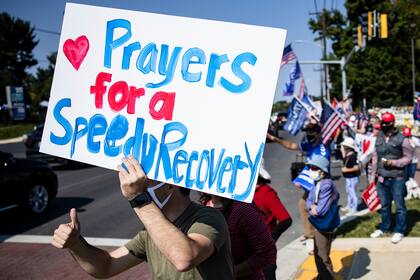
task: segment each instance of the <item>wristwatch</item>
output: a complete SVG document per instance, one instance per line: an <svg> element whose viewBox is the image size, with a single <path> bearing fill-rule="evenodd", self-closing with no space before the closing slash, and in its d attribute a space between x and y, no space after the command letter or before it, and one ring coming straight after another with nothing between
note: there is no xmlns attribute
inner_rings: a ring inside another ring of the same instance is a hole
<svg viewBox="0 0 420 280"><path fill-rule="evenodd" d="M132 208L135 208L144 206L152 202L153 200L150 194L146 191L142 193L141 193L131 200L129 202Z"/></svg>

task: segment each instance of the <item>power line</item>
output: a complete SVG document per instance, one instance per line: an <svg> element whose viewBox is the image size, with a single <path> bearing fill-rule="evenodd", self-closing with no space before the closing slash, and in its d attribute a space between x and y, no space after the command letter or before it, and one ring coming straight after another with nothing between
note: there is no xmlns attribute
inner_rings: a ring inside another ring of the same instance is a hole
<svg viewBox="0 0 420 280"><path fill-rule="evenodd" d="M37 31L46 33L56 35L60 35L61 33L56 31L48 30L47 29L35 28L36 31L37 29Z"/></svg>

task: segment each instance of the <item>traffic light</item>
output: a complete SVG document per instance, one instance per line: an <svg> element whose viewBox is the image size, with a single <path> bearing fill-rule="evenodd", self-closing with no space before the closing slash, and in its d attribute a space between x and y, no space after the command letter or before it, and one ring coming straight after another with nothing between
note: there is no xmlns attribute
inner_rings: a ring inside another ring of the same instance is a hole
<svg viewBox="0 0 420 280"><path fill-rule="evenodd" d="M380 38L383 39L388 38L388 29L387 14L380 14L380 20L379 24L380 28Z"/></svg>
<svg viewBox="0 0 420 280"><path fill-rule="evenodd" d="M360 25L358 25L357 30L357 44L359 48L361 48L363 43L363 37L362 26Z"/></svg>
<svg viewBox="0 0 420 280"><path fill-rule="evenodd" d="M353 45L358 45L358 29L359 28L355 27L353 28L352 29L352 39Z"/></svg>
<svg viewBox="0 0 420 280"><path fill-rule="evenodd" d="M368 19L367 26L368 30L367 31L369 41L372 37L373 23L373 14L372 12L368 12Z"/></svg>
<svg viewBox="0 0 420 280"><path fill-rule="evenodd" d="M368 13L364 13L359 17L360 25L361 23L362 33L364 35L368 35Z"/></svg>

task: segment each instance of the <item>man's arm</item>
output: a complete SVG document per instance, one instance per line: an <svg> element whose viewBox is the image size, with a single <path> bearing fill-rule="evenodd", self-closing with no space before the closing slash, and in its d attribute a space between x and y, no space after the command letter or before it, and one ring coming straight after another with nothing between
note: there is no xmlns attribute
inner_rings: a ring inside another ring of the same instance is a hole
<svg viewBox="0 0 420 280"><path fill-rule="evenodd" d="M62 224L55 230L52 242L52 245L60 249L67 248L73 257L86 272L97 278L107 278L120 273L142 262L142 260L130 254L128 250L124 247L119 248L110 253L106 251L91 245L80 235L80 225L77 218L76 210L73 208L70 213L71 223L66 224Z"/></svg>
<svg viewBox="0 0 420 280"><path fill-rule="evenodd" d="M186 235L183 233L166 218L159 208L153 202L142 207L135 208L135 212L145 227L150 237L158 248L179 271L187 271L193 268L212 255L216 247L211 240L202 234L194 233ZM146 191L146 176L142 168L138 162L134 157L130 156L129 158L124 158L123 161L129 172L120 166L118 166L119 172L120 184L123 195L128 199L135 197L135 195Z"/></svg>
<svg viewBox="0 0 420 280"><path fill-rule="evenodd" d="M371 175L372 179L370 183L375 183L376 178L377 174L378 159L378 155L376 151L373 152L372 161L372 166Z"/></svg>
<svg viewBox="0 0 420 280"><path fill-rule="evenodd" d="M414 149L409 142L409 141L406 137L403 141L402 145L402 149L403 155L400 159L388 160L387 163L388 164L391 166L401 168L411 163L413 154L414 153Z"/></svg>
<svg viewBox="0 0 420 280"><path fill-rule="evenodd" d="M212 255L215 249L213 242L205 236L197 233L193 233L186 235L183 233L168 220L166 218L158 207L153 202L140 208L135 208L135 212L145 227L149 235L158 248L176 268L179 271L187 271L198 265Z"/></svg>
<svg viewBox="0 0 420 280"><path fill-rule="evenodd" d="M299 150L299 145L293 142L287 140L281 139L272 135L268 133L267 132L267 137L268 139L281 145L285 148L291 150Z"/></svg>

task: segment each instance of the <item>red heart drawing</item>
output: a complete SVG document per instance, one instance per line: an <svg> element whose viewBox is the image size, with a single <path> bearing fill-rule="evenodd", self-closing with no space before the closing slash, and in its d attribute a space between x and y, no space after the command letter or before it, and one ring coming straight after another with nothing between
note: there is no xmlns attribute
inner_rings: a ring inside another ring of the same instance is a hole
<svg viewBox="0 0 420 280"><path fill-rule="evenodd" d="M367 139L363 140L362 147L362 152L364 153L369 149L371 142L370 140L365 140Z"/></svg>
<svg viewBox="0 0 420 280"><path fill-rule="evenodd" d="M83 35L79 37L74 41L71 39L67 39L64 44L63 47L63 51L66 57L76 70L78 70L86 55L89 49L89 41L87 37Z"/></svg>

